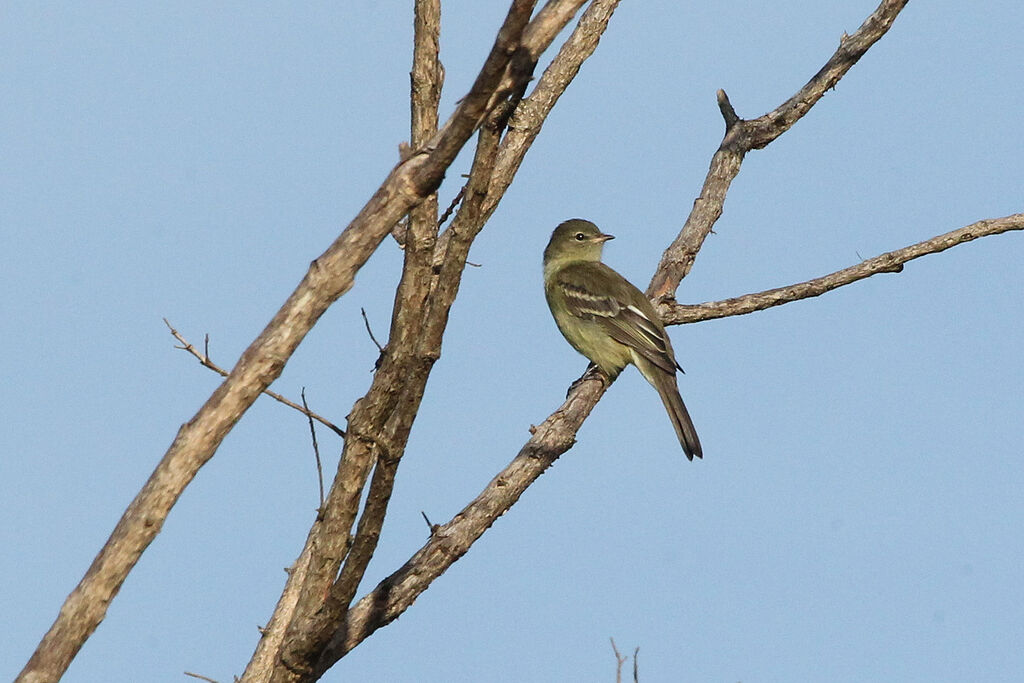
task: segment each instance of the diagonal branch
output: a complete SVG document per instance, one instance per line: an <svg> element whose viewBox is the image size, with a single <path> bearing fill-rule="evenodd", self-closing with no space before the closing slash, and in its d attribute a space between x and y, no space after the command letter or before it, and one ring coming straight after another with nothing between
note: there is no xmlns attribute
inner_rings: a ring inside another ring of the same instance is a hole
<svg viewBox="0 0 1024 683"><path fill-rule="evenodd" d="M531 22L524 34L531 36L531 43L519 52L520 65L508 71L515 74L520 84L507 89L513 99L494 108L482 128L465 198L455 222L437 246L429 298L425 305L419 294L423 281L412 276L422 268L411 260L411 241L407 243L406 266L396 302L392 335L370 392L355 405L349 424L350 437L332 492L347 491L349 496L362 490L370 462L377 462L363 513L350 547L337 544L337 538L312 532L306 547L293 568L277 611L243 680L266 680L256 673L255 659L278 666L266 653L293 639L312 643L304 634L319 633L348 605L376 542L393 482L394 472L414 419L430 367L438 355L449 311L456 295L470 245L508 186L492 181L500 136L516 98L533 69L529 56L541 53L581 4L578 0L552 0ZM304 622L294 616L303 610L295 588L329 574L318 568L317 553L325 543L335 543L337 559L347 556L338 579L326 592L327 601L310 603L318 610ZM331 666L338 656L326 651L313 671L307 670L308 655L315 647L283 652L287 668L296 675L314 678ZM588 49L569 50L555 59L558 65L588 57L596 43L596 36ZM582 22L570 40L576 46L580 30L603 32L607 17L601 22ZM595 2L598 10L609 15L617 2ZM572 78L564 78L543 87L564 89ZM329 498L326 523L336 509ZM288 621L293 622L286 636L278 636ZM550 107L535 119L538 129ZM529 145L515 147L521 159ZM345 534L340 524L334 524L336 534ZM265 649L263 643L274 639L277 644ZM579 64L567 70L575 75ZM411 343L420 328L418 343ZM366 463L357 469L351 463ZM518 164L507 172L513 175Z"/></svg>
<svg viewBox="0 0 1024 683"><path fill-rule="evenodd" d="M477 149L461 205L453 223L435 249L428 298L422 299L424 279L414 277L423 264L410 262L408 242L406 268L396 301L395 323L385 359L373 385L384 388L377 400L367 402L367 415L361 414L363 400L356 404L349 422L349 433L358 435L347 442L344 458L365 451L376 464L362 516L339 576L313 618L318 635L351 602L377 541L394 481L395 470L405 447L432 364L439 356L444 330L460 284L470 246L505 191L491 192L493 170L501 135L534 69L533 50L541 51L560 30L554 19L567 23L573 14L562 9L574 3L554 0L526 28L536 43L521 47L511 59L504 81L508 99L496 104L481 126ZM309 677L317 678L338 659L326 651ZM293 670L305 665L297 661L286 651L286 664ZM386 369L394 367L393 380L401 386L388 385ZM388 405L382 401L385 396L394 400ZM576 56L581 60L589 56L589 52ZM349 480L349 490L357 490ZM486 212L481 208L489 201ZM356 482L361 489L363 479Z"/></svg>
<svg viewBox="0 0 1024 683"><path fill-rule="evenodd" d="M421 335L431 306L427 300L435 273L432 265L437 219L436 200L431 200L410 219L405 248L406 263L396 297L390 337L369 391L351 410L343 454L321 518L314 522L298 565L306 567L300 584L290 580L286 590L299 590L276 657L272 659L271 681L308 681L316 676L313 665L344 615L376 545L398 465L431 368L441 348L422 345ZM440 25L427 17L433 13L427 3L420 3L417 14L413 77L413 138L430 133L424 127L433 124L428 109L437 105L430 88L418 88L420 77L439 79L440 67L436 59L436 36L429 35ZM499 76L506 77L520 52L518 42L532 11L533 2L514 0L493 50L509 56ZM504 98L514 95L519 85L496 87L478 122L503 106ZM374 464L375 469L361 519L353 534L353 526L363 488ZM285 620L271 619L276 628L285 626Z"/></svg>
<svg viewBox="0 0 1024 683"><path fill-rule="evenodd" d="M399 617L432 582L468 551L471 546L522 494L557 458L574 444L576 432L607 388L598 380L587 379L574 386L564 404L539 426L511 463L502 470L474 500L444 525L435 526L427 543L402 566L356 603L349 612L345 629L336 633L328 651L336 658L343 656L375 631ZM881 272L900 272L903 263L928 254L939 252L978 238L1024 228L1024 214L1014 214L1003 218L983 220L925 241L867 260L860 264L809 282L727 300L694 306L673 305L666 319L671 324L683 323L743 314L820 294Z"/></svg>
<svg viewBox="0 0 1024 683"><path fill-rule="evenodd" d="M449 311L457 293L466 257L473 240L495 208L551 107L579 69L580 64L592 53L617 4L617 0L596 0L581 19L575 30L540 80L533 96L539 93L546 105L535 109L530 125L535 128L533 134L518 138L516 144L506 147L506 158L517 157L516 163L507 165L500 177L495 164L501 157L500 134L505 122L507 112L496 109L482 128L463 203L454 222L446 233L448 239L439 242L435 263L440 270L430 299L428 316L422 342L424 348L439 350ZM342 629L337 630L317 667L317 673L322 673L372 631L390 621L392 617L378 623L352 637L352 614L360 609L358 605L349 612ZM506 488L503 482L495 482L496 489L509 496L502 504L506 510L531 481L537 478L546 467L536 448L525 448L521 459L522 471L527 474L522 489ZM548 452L549 463L572 444L570 440ZM399 425L408 430L415 413L395 413L406 420ZM602 385L592 383L590 391L603 391ZM520 75L527 74L533 67L521 68ZM374 486L372 482L367 508L373 496ZM493 505L493 500L481 499L483 505ZM389 479L381 478L382 486L391 484Z"/></svg>
<svg viewBox="0 0 1024 683"><path fill-rule="evenodd" d="M897 273L902 271L905 263L929 254L939 253L955 246L983 237L1015 230L1024 230L1024 212L1000 218L982 220L924 241L865 260L858 264L806 282L723 300L696 305L671 304L663 307L661 312L666 324L679 324L746 314L802 299L815 297L840 287L879 273Z"/></svg>
<svg viewBox="0 0 1024 683"><path fill-rule="evenodd" d="M503 514L515 503L526 489L563 453L575 443L575 435L607 387L598 380L588 380L580 383L570 394L560 408L537 427L530 429L534 433L510 464L499 473L472 502L455 515L451 521L436 528L427 543L401 567L355 604L349 612L344 628L337 632L329 645L327 654L336 661L374 632L400 616L433 581L468 551L469 547Z"/></svg>
<svg viewBox="0 0 1024 683"><path fill-rule="evenodd" d="M509 130L501 142L495 166L494 178L488 193L500 197L508 188L527 152L539 133L548 115L567 87L577 74L583 63L596 49L607 24L618 5L618 1L595 0L580 19L577 28L560 48L559 53L542 75L533 91L525 98L515 112L509 124ZM485 207L489 212L494 210L494 202L488 202Z"/></svg>
<svg viewBox="0 0 1024 683"><path fill-rule="evenodd" d="M721 215L727 191L739 171L745 154L752 149L762 149L789 129L813 107L891 27L908 0L884 0L853 35L844 35L839 47L822 68L793 96L774 110L756 119L744 120L737 116L724 92L718 90L718 102L726 123L726 133L720 147L713 157L704 185L682 230L664 253L647 292L651 298L666 300L672 297L681 280L691 269L697 253L715 223Z"/></svg>
<svg viewBox="0 0 1024 683"><path fill-rule="evenodd" d="M245 351L233 370L197 413L181 429L145 485L132 502L76 589L68 596L55 621L20 674L18 681L56 681L63 675L75 655L106 614L107 607L140 557L161 529L170 510L201 467L213 456L223 439L259 395L280 375L287 360L327 308L352 287L354 276L392 228L409 210L435 191L453 160L487 113L499 87L507 65L532 9L532 2L516 0L474 84L438 133L393 169L369 201L324 254L313 261L305 277L264 330Z"/></svg>
<svg viewBox="0 0 1024 683"><path fill-rule="evenodd" d="M599 380L585 379L574 384L562 406L533 431L533 435L512 462L490 482L480 495L446 524L440 526L424 546L399 569L381 582L349 610L345 626L335 634L324 656L333 661L343 656L365 638L403 613L432 582L468 551L471 546L563 452L573 445L576 433L607 387ZM512 119L511 128L502 143L494 173L496 179L502 178L502 169L518 167L520 146L528 147L536 132L528 130L533 105L542 110L557 100L558 90L542 91L542 85L559 81L561 68L572 65L552 62L533 93L524 100ZM871 38L868 47L884 33L905 2L890 2L886 0L858 32L846 41ZM742 153L735 160L731 175L721 168L721 148L713 161L709 181L716 172L725 180L718 205L719 214L728 184L738 171ZM723 115L730 124L722 149L731 147L730 134L741 122L728 105L723 93L721 98ZM616 3L595 0L580 21L596 20L600 12L610 13ZM673 268L672 262L663 260L654 282L671 282L672 277L666 273ZM709 232L716 216L706 226Z"/></svg>
<svg viewBox="0 0 1024 683"><path fill-rule="evenodd" d="M580 65L594 50L604 29L599 21L586 21L586 15L581 21L581 30L574 31L559 53L566 53L552 62L564 65L555 70L549 67L531 95L521 100L512 112L512 122L500 145L495 162L487 199L482 207L481 215L486 219L493 213L515 175L525 155L555 102L577 73ZM585 0L550 0L531 21L523 36L520 70L533 69L540 56L551 44L585 2ZM440 265L447 251L453 231L447 230L439 237L435 265ZM452 205L462 200L467 186L463 186ZM587 12L591 17L600 16L600 12ZM442 219L442 224L451 212L450 207ZM618 2L612 3L612 12ZM559 78L551 77L557 73Z"/></svg>

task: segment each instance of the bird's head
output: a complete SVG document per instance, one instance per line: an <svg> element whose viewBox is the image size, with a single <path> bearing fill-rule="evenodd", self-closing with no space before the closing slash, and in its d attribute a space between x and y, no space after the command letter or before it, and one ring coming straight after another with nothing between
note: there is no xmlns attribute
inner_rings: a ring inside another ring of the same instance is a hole
<svg viewBox="0 0 1024 683"><path fill-rule="evenodd" d="M544 253L544 263L547 268L555 263L562 264L577 261L600 261L604 243L614 237L602 232L594 223L581 219L571 219L560 224L553 232Z"/></svg>

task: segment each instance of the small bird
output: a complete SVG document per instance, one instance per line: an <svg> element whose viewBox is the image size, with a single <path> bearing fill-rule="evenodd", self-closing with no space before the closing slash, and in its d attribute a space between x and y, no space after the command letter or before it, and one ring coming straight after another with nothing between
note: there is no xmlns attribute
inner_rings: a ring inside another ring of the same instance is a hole
<svg viewBox="0 0 1024 683"><path fill-rule="evenodd" d="M678 391L676 370L681 368L676 361L669 337L652 304L643 293L614 270L601 262L603 244L614 236L601 232L594 223L580 219L571 219L560 224L553 232L544 253L544 282L546 299L558 328L569 343L612 380L631 362L659 393L687 458L702 457L702 449L695 429Z"/></svg>

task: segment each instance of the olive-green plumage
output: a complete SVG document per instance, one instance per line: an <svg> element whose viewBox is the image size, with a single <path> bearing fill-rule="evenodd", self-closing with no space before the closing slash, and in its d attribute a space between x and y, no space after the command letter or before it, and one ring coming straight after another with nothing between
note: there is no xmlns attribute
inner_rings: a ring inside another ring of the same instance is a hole
<svg viewBox="0 0 1024 683"><path fill-rule="evenodd" d="M571 345L613 379L629 364L633 364L659 393L684 451L689 459L702 457L702 450L694 427L679 393L676 378L677 363L667 334L652 304L643 293L615 271L600 261L604 243L613 236L602 233L593 223L579 218L562 222L553 232L544 254L544 282L547 301L558 328Z"/></svg>

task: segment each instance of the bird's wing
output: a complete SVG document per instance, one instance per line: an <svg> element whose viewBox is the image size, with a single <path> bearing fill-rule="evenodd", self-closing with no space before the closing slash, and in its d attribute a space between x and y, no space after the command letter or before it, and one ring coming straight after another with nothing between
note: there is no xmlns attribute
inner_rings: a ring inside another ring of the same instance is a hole
<svg viewBox="0 0 1024 683"><path fill-rule="evenodd" d="M560 278L558 284L563 293L568 310L577 317L597 321L612 339L633 349L656 366L673 375L678 367L663 328L656 320L652 319L653 309L649 312L629 300L645 296L631 284L610 268L604 267L605 272L601 278L588 277L587 268L574 268L570 277ZM614 288L601 285L609 282L614 283ZM599 267L604 264L592 264Z"/></svg>
<svg viewBox="0 0 1024 683"><path fill-rule="evenodd" d="M620 309L618 315L602 320L602 324L612 338L635 350L642 356L667 373L674 375L677 365L667 344L663 328L654 322L639 307L628 305Z"/></svg>
<svg viewBox="0 0 1024 683"><path fill-rule="evenodd" d="M571 314L577 317L588 320L612 318L618 315L623 307L616 298L603 292L595 291L593 287L567 279L559 279L558 284L564 296L567 308Z"/></svg>

